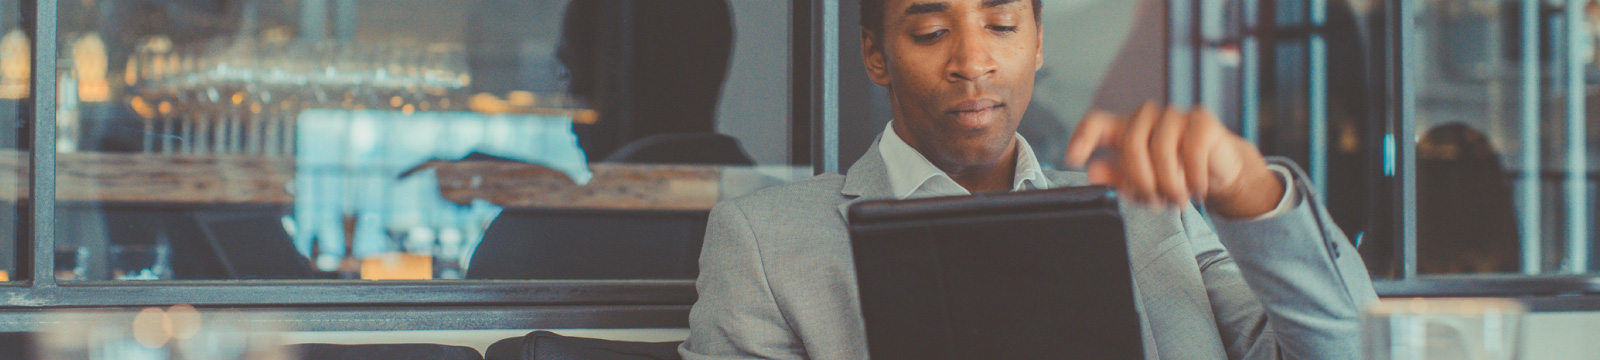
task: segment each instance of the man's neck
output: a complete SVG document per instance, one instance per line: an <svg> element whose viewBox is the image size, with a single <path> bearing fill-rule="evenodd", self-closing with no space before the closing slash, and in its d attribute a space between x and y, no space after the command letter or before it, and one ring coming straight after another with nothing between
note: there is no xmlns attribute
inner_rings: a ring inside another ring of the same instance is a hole
<svg viewBox="0 0 1600 360"><path fill-rule="evenodd" d="M993 163L984 165L957 167L934 163L957 183L972 193L995 191L1008 191L1012 189L1015 179L1017 156L1016 144L1014 143Z"/></svg>
<svg viewBox="0 0 1600 360"><path fill-rule="evenodd" d="M943 161L937 156L930 156L931 152L913 137L909 135L909 130L901 123L897 121L890 124L896 136L930 162L937 168L945 173L955 182L972 193L998 190L1002 191L1009 190L1013 187L1017 162L1019 142L1013 137L1010 145L1005 148L1005 152L996 157L996 161L987 164L973 165L954 165Z"/></svg>

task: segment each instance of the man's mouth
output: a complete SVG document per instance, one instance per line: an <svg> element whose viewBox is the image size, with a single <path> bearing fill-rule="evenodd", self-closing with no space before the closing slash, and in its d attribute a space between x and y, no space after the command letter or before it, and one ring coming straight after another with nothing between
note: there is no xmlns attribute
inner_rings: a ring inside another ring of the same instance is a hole
<svg viewBox="0 0 1600 360"><path fill-rule="evenodd" d="M960 102L946 113L953 115L958 125L963 128L975 130L985 128L999 121L1002 115L1000 109L1006 105L998 101L986 99L979 99Z"/></svg>

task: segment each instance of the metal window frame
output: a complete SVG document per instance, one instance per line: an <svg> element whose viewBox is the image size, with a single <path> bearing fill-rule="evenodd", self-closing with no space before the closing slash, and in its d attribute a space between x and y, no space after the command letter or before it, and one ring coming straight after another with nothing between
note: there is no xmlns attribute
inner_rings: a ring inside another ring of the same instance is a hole
<svg viewBox="0 0 1600 360"><path fill-rule="evenodd" d="M1568 268L1565 274L1540 275L1539 227L1521 227L1524 255L1523 275L1417 276L1416 143L1404 139L1416 139L1416 90L1419 50L1414 28L1421 0L1402 0L1383 3L1381 43L1371 45L1381 50L1384 100L1383 125L1394 150L1387 160L1394 165L1394 176L1388 182L1397 195L1393 205L1397 213L1395 250L1398 279L1373 281L1378 294L1387 297L1481 296L1519 297L1536 311L1600 310L1600 276L1586 275L1576 268L1588 265L1588 225L1567 229ZM1521 223L1538 223L1540 204L1540 81L1539 34L1540 0L1523 0L1519 12L1522 24L1522 140L1521 162L1534 170L1522 172L1530 185L1518 187ZM1195 26L1185 16L1195 12L1192 0L1169 0L1169 39L1190 44L1168 44L1171 100L1176 104L1195 97L1191 91L1204 88L1205 75L1193 72L1192 58L1204 41L1187 35ZM1309 6L1311 57L1308 72L1312 109L1312 173L1318 173L1317 143L1326 144L1327 133L1317 128L1326 126L1327 68L1326 45L1319 30L1326 20L1327 0L1292 0ZM1585 110L1582 89L1584 76L1576 52L1567 52L1560 60L1565 100L1565 117L1560 120L1573 129L1583 129ZM1572 190L1583 184L1587 163L1583 131L1569 131L1561 176L1570 199L1587 199L1587 188ZM1256 73L1261 50L1253 48L1254 33L1273 34L1271 22L1248 28L1240 40L1245 48L1245 81L1258 82L1263 77ZM1567 201L1568 223L1589 223L1588 201ZM1241 97L1241 126L1258 126L1251 116L1259 102ZM1581 9L1582 0L1567 0L1562 15L1567 22L1577 21L1579 13L1568 9ZM1256 1L1240 0L1247 15L1259 10ZM1240 87L1244 97L1259 93L1252 84ZM1254 141L1259 129L1243 128L1239 131ZM1578 31L1566 31L1565 41L1577 41Z"/></svg>
<svg viewBox="0 0 1600 360"><path fill-rule="evenodd" d="M1388 122L1394 143L1395 153L1395 158L1389 160L1394 164L1398 198L1397 211L1401 218L1397 224L1401 235L1398 240L1401 280L1416 279L1417 235L1416 149L1415 138L1416 79L1417 49L1411 44L1421 44L1415 38L1415 24L1417 0L1400 0L1388 2L1387 47L1390 96L1387 98L1392 105L1387 108Z"/></svg>
<svg viewBox="0 0 1600 360"><path fill-rule="evenodd" d="M1563 266L1568 273L1581 274L1589 272L1590 230L1589 202L1587 176L1588 172L1586 118L1585 60L1577 50L1577 44L1582 43L1589 34L1576 24L1585 23L1583 10L1588 2L1581 0L1567 0L1563 11L1566 35L1565 39L1564 81L1566 135L1566 155L1564 164L1566 173L1563 189L1566 196L1565 206L1567 238L1567 255Z"/></svg>
<svg viewBox="0 0 1600 360"><path fill-rule="evenodd" d="M55 96L36 96L56 93L58 10L55 0L30 0L21 2L26 15L32 10L34 63L30 126L32 143L29 196L18 215L26 217L25 230L18 234L16 281L0 283L0 331L30 331L55 310L98 311L187 304L204 309L219 308L256 313L307 330L531 329L535 328L686 328L689 308L697 298L693 280L449 280L380 282L335 280L86 282L58 283L54 272L55 224ZM791 159L815 164L818 172L838 172L839 0L790 0L792 38L798 41L791 48Z"/></svg>
<svg viewBox="0 0 1600 360"><path fill-rule="evenodd" d="M1539 40L1540 36L1540 1L1526 0L1519 5L1520 35L1520 74L1521 78L1520 105L1520 164L1523 168L1516 187L1517 195L1515 199L1518 212L1518 224L1540 224L1542 208L1542 199L1540 174L1543 167L1541 157L1539 118L1541 109ZM1519 226L1519 232L1522 273L1529 275L1536 275L1542 272L1542 234L1540 226Z"/></svg>
<svg viewBox="0 0 1600 360"><path fill-rule="evenodd" d="M55 230L54 226L55 202L55 156L57 72L57 5L55 1L28 1L33 10L34 35L31 39L34 51L32 89L31 148L29 194L31 199L27 202L29 229L26 237L18 239L18 255L32 254L30 259L24 261L22 256L18 256L17 266L19 270L30 268L26 272L18 271L19 278L27 286L37 289L51 289L57 286L54 270Z"/></svg>

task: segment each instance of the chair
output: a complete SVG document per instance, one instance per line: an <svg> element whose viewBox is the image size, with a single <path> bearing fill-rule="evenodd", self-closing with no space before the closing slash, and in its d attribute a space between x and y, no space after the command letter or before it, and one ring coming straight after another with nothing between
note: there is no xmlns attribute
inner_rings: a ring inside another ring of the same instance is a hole
<svg viewBox="0 0 1600 360"><path fill-rule="evenodd" d="M708 214L702 211L566 211L508 209L491 223L470 261L466 274L470 279L694 279L697 275L697 263Z"/></svg>
<svg viewBox="0 0 1600 360"><path fill-rule="evenodd" d="M726 135L714 133L675 133L648 136L634 141L625 145L605 158L604 162L631 163L696 164L731 165L754 165L755 163L742 149L737 139Z"/></svg>
<svg viewBox="0 0 1600 360"><path fill-rule="evenodd" d="M677 346L682 342L633 342L586 338L568 337L546 331L536 331L521 337L507 338L492 344L485 352L485 360L678 360Z"/></svg>
<svg viewBox="0 0 1600 360"><path fill-rule="evenodd" d="M608 211L564 211L508 209L496 218L487 229L469 264L466 276L473 279L691 279L696 278L698 257L708 215L708 211L652 211L646 210ZM677 133L650 136L630 143L606 158L606 162L635 163L754 165L733 137L712 133Z"/></svg>
<svg viewBox="0 0 1600 360"><path fill-rule="evenodd" d="M469 347L434 344L368 344L354 345L332 344L297 344L287 346L287 352L297 355L299 359L308 360L482 360L483 356L475 349Z"/></svg>

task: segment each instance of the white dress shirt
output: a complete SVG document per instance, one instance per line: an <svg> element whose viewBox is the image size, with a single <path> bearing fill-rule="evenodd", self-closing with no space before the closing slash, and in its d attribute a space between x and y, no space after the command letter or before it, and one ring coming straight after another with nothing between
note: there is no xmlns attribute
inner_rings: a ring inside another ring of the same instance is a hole
<svg viewBox="0 0 1600 360"><path fill-rule="evenodd" d="M879 144L879 149L884 161L892 191L897 199L938 196L967 195L971 192L957 183L947 174L933 164L903 140L895 131L892 120L886 127ZM1017 146L1017 160L1012 191L1052 188L1046 177L1030 145L1020 134L1016 134ZM1269 169L1278 174L1284 185L1285 191L1277 207L1266 213L1248 220L1263 220L1277 217L1293 209L1299 202L1298 193L1294 191L1289 170L1277 165L1268 165Z"/></svg>

